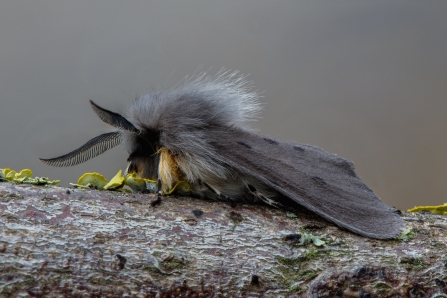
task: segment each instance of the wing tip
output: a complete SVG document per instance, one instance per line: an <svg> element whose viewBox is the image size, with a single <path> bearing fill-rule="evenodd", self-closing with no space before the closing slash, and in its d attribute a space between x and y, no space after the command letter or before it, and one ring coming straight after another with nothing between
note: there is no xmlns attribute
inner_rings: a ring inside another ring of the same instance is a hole
<svg viewBox="0 0 447 298"><path fill-rule="evenodd" d="M379 223L371 226L365 227L360 228L351 226L345 228L353 232L365 237L383 240L394 240L398 238L402 233L402 231L405 227L404 223L400 216L396 214L392 214L392 218L387 221L386 220L382 221L378 221Z"/></svg>

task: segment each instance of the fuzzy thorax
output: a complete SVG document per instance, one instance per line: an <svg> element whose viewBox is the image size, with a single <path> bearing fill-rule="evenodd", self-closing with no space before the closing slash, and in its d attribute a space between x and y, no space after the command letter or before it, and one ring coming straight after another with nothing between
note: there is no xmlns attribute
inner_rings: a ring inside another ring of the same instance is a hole
<svg viewBox="0 0 447 298"><path fill-rule="evenodd" d="M210 144L220 134L227 134L233 129L250 130L248 123L255 119L261 108L257 92L253 91L250 83L236 73L222 72L215 76L200 75L171 90L165 90L144 94L131 105L128 119L140 132L155 132L159 135L158 146L166 149L164 164L176 165L175 169L179 168L188 181L204 180L210 173L223 179L229 176L228 170L223 166L223 162L217 158L215 150ZM174 175L170 175L169 171L165 170L165 178L168 184L172 183ZM128 143L130 153L134 152L136 138ZM175 158L168 158L167 152L171 153Z"/></svg>

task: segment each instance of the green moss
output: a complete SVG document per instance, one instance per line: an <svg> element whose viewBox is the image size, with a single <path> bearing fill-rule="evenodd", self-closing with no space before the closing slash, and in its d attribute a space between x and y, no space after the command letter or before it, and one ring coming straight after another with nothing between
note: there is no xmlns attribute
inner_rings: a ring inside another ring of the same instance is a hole
<svg viewBox="0 0 447 298"><path fill-rule="evenodd" d="M298 280L302 279L305 280L309 280L315 278L317 276L318 276L319 271L313 270L306 270L302 272L301 273L294 276L294 279Z"/></svg>
<svg viewBox="0 0 447 298"><path fill-rule="evenodd" d="M391 286L383 282L377 282L377 283L373 285L374 291L375 289L375 294L383 296L381 295L383 295L387 294L392 288Z"/></svg>
<svg viewBox="0 0 447 298"><path fill-rule="evenodd" d="M278 267L282 274L282 276L275 281L287 287L297 287L291 285L300 280L307 280L315 278L319 274L319 270L314 270L313 261L319 258L324 254L326 254L326 251L320 251L312 248L301 255L297 257L291 258L284 257L282 256L278 256L277 259L280 264Z"/></svg>
<svg viewBox="0 0 447 298"><path fill-rule="evenodd" d="M162 270L154 266L147 266L142 268L143 271L147 271L151 274L153 274L158 275L156 274L165 275L172 275L169 273L163 272Z"/></svg>
<svg viewBox="0 0 447 298"><path fill-rule="evenodd" d="M61 281L65 279L64 276L65 275L58 275L51 277L51 282L53 282L55 284L60 284Z"/></svg>
<svg viewBox="0 0 447 298"><path fill-rule="evenodd" d="M278 260L282 265L289 266L299 266L300 263L306 262L315 259L319 256L319 252L313 249L310 249L310 250L301 255L301 256L293 258L289 258L280 256L279 255Z"/></svg>
<svg viewBox="0 0 447 298"><path fill-rule="evenodd" d="M401 259L400 263L405 265L407 269L409 269L416 270L416 271L424 269L428 267L429 265L426 263L424 261L421 257L407 257Z"/></svg>
<svg viewBox="0 0 447 298"><path fill-rule="evenodd" d="M307 260L311 260L317 258L318 256L318 252L316 250L312 249L311 248L305 256Z"/></svg>
<svg viewBox="0 0 447 298"><path fill-rule="evenodd" d="M385 263L389 265L397 265L397 259L393 256L381 256L380 258L380 262L383 263Z"/></svg>
<svg viewBox="0 0 447 298"><path fill-rule="evenodd" d="M412 268L415 270L420 270L424 269L428 267L428 264L425 263L422 258L415 258L415 264L413 264Z"/></svg>
<svg viewBox="0 0 447 298"><path fill-rule="evenodd" d="M295 293L299 293L304 292L304 288L303 290L299 285L295 284L291 286L290 285L289 291Z"/></svg>
<svg viewBox="0 0 447 298"><path fill-rule="evenodd" d="M170 270L178 268L182 268L187 267L190 263L190 261L182 261L184 262L178 261L167 261L161 263L162 268L166 270Z"/></svg>
<svg viewBox="0 0 447 298"><path fill-rule="evenodd" d="M435 248L440 250L445 248L445 244L441 242L436 241L432 243L431 242L431 246Z"/></svg>
<svg viewBox="0 0 447 298"><path fill-rule="evenodd" d="M153 254L151 255L155 257L159 257L164 253L163 251L155 250L150 254Z"/></svg>
<svg viewBox="0 0 447 298"><path fill-rule="evenodd" d="M0 291L1 297L7 297L12 296L22 289L27 288L33 287L37 282L35 278L31 276L27 275L20 281L12 283L7 286L6 286Z"/></svg>
<svg viewBox="0 0 447 298"><path fill-rule="evenodd" d="M95 275L96 276L92 276L87 279L88 282L94 285L107 286L116 286L123 285L123 282L116 279L107 277L105 278L101 276Z"/></svg>
<svg viewBox="0 0 447 298"><path fill-rule="evenodd" d="M282 257L278 257L278 262L279 260L280 264L287 266L299 266L299 264L303 261L302 257L292 258Z"/></svg>
<svg viewBox="0 0 447 298"><path fill-rule="evenodd" d="M3 202L8 202L12 200L21 200L25 198L21 195L16 194L12 193L11 194L5 195L0 195L0 201Z"/></svg>
<svg viewBox="0 0 447 298"><path fill-rule="evenodd" d="M17 290L15 286L13 285L11 286L5 286L2 290L1 292L0 290L0 294L4 295L6 297L12 296Z"/></svg>
<svg viewBox="0 0 447 298"><path fill-rule="evenodd" d="M191 261L180 258L175 255L167 253L166 251L161 251L155 250L157 251L152 252L152 256L156 257L158 261L159 265L157 269L160 270L169 272L174 269L183 268L188 266L191 262Z"/></svg>

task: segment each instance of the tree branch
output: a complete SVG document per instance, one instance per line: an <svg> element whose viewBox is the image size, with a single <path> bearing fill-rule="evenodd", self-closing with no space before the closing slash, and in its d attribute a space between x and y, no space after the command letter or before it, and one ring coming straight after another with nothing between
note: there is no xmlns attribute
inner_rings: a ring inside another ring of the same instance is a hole
<svg viewBox="0 0 447 298"><path fill-rule="evenodd" d="M21 295L55 297L105 296L110 297L319 297L416 297L446 293L446 240L447 217L424 214L403 214L407 230L402 240L381 241L365 238L342 230L306 210L298 210L292 214L261 205L239 205L233 208L224 203L184 197L163 197L162 203L152 207L151 203L156 197L151 194L134 194L89 190L77 190L55 187L40 187L0 183L0 297ZM318 247L311 241L303 246L298 244L311 236L326 243Z"/></svg>

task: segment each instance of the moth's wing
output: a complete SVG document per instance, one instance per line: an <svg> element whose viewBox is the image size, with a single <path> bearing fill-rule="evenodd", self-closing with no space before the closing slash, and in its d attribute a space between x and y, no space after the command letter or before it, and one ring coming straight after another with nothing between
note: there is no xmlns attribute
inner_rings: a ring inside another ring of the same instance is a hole
<svg viewBox="0 0 447 298"><path fill-rule="evenodd" d="M331 154L317 147L303 144L282 142L262 137L252 133L238 130L233 130L230 134L220 135L216 141L212 143L220 159L239 171L260 181L303 206L342 227L364 236L381 239L389 239L398 236L403 225L401 218L395 213L395 209L384 204L363 182L357 174L351 162L336 155Z"/></svg>
<svg viewBox="0 0 447 298"><path fill-rule="evenodd" d="M39 159L43 162L51 166L64 167L73 166L84 162L103 153L104 152L120 144L121 142L121 132L117 131L115 132L105 133L90 140L85 144L79 148L70 152L66 154L55 158L49 159Z"/></svg>

